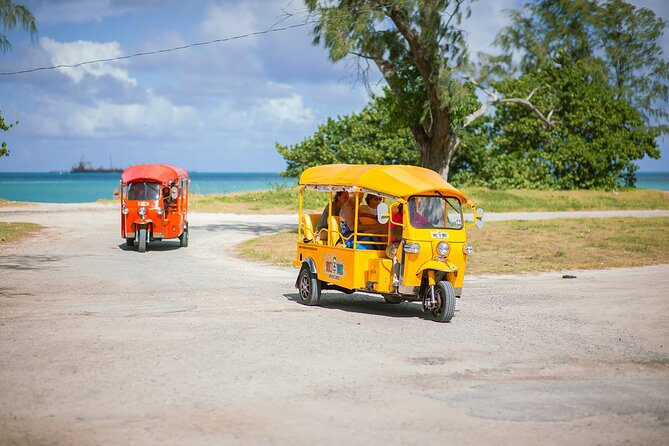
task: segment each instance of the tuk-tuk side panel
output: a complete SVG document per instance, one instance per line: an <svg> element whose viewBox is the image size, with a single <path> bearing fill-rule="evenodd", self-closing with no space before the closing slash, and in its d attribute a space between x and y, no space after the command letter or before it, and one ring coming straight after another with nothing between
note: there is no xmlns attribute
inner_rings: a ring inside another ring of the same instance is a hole
<svg viewBox="0 0 669 446"><path fill-rule="evenodd" d="M319 280L338 285L348 289L365 289L370 281L370 275L369 266L371 262L385 256L384 251L364 250L355 250L343 247L334 247L312 243L297 242L297 258L295 263L299 264L307 258L312 258L317 268ZM383 259L389 262L391 259ZM391 280L385 277L385 281Z"/></svg>
<svg viewBox="0 0 669 446"><path fill-rule="evenodd" d="M387 258L374 258L369 261L368 275L367 282L373 282L373 290L382 293L388 293L392 292L393 261Z"/></svg>

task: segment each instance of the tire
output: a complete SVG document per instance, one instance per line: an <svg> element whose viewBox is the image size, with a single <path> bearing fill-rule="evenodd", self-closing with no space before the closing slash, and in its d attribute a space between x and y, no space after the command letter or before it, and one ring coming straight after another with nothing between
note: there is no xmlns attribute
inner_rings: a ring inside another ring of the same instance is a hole
<svg viewBox="0 0 669 446"><path fill-rule="evenodd" d="M185 225L184 230L180 236L179 235L180 245L182 247L188 247L189 239L189 235L188 222L186 222Z"/></svg>
<svg viewBox="0 0 669 446"><path fill-rule="evenodd" d="M147 244L147 232L146 228L142 228L139 230L138 245L138 252L142 252L140 253L146 252Z"/></svg>
<svg viewBox="0 0 669 446"><path fill-rule="evenodd" d="M126 241L126 245L131 248L134 247L135 239L136 238L127 238Z"/></svg>
<svg viewBox="0 0 669 446"><path fill-rule="evenodd" d="M297 282L298 286L298 293L299 299L302 304L311 306L319 304L321 291L319 282L317 278L313 277L308 267L305 264L300 271Z"/></svg>
<svg viewBox="0 0 669 446"><path fill-rule="evenodd" d="M454 288L450 282L446 281L439 281L435 286L434 292L438 303L438 308L432 312L437 322L449 322L454 315L456 300Z"/></svg>
<svg viewBox="0 0 669 446"><path fill-rule="evenodd" d="M384 294L383 296L386 302L392 304L398 304L402 302L404 300L401 296L389 294Z"/></svg>

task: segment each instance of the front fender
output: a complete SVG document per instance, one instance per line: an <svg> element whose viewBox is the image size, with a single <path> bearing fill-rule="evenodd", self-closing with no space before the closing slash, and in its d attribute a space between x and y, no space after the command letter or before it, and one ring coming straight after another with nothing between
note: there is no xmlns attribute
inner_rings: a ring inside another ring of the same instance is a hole
<svg viewBox="0 0 669 446"><path fill-rule="evenodd" d="M133 220L133 226L142 226L153 225L153 221L149 218L145 219L138 219L140 218Z"/></svg>
<svg viewBox="0 0 669 446"><path fill-rule="evenodd" d="M435 271L442 271L448 273L450 273L458 271L458 268L456 264L447 260L445 261L430 260L426 262L417 270L416 275L420 279L422 276L424 271L434 270Z"/></svg>
<svg viewBox="0 0 669 446"><path fill-rule="evenodd" d="M308 257L302 261L302 267L303 269L306 265L308 267L313 278L317 279L317 272L316 265L312 258ZM299 287L298 281L299 279L299 274L296 280L295 284L295 288Z"/></svg>

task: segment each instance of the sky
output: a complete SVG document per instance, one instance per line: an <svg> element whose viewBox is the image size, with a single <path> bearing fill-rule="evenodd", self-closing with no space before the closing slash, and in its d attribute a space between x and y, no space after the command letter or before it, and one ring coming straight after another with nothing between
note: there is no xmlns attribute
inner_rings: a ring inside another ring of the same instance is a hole
<svg viewBox="0 0 669 446"><path fill-rule="evenodd" d="M19 120L19 124L0 136L9 146L11 156L0 158L0 172L67 171L82 158L97 166L125 167L142 163L167 163L202 172L277 172L285 170L285 163L274 147L277 142L286 146L300 142L328 118L359 112L369 100L368 88L356 79L353 60L331 63L324 48L313 45L309 27L294 28L176 51L66 69L45 70L0 77L0 110L7 123ZM11 52L0 54L0 73L129 55L238 36L299 24L304 20L302 0L142 0L14 0L27 6L37 18L39 37L34 43L22 29L6 33L13 45ZM508 10L522 5L518 0L480 0L472 4L472 14L465 27L471 52L494 52L490 45L498 31L508 24ZM663 154L661 159L639 161L640 171L669 171L669 138L659 141ZM658 0L634 0L633 4L650 8L665 20L669 20L669 2ZM669 58L669 29L662 40L665 56ZM372 89L380 88L379 74L371 70Z"/></svg>

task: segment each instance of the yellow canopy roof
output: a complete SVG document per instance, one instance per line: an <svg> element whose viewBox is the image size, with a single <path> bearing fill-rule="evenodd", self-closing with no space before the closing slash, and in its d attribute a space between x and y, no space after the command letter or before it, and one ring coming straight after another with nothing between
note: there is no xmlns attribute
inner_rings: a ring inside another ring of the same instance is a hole
<svg viewBox="0 0 669 446"><path fill-rule="evenodd" d="M465 202L468 200L466 196L451 185L436 172L422 167L403 165L364 165L330 164L310 168L305 170L300 177L299 185L316 186L355 186L397 197L408 197L412 195L436 195L440 192L445 195L461 197Z"/></svg>

